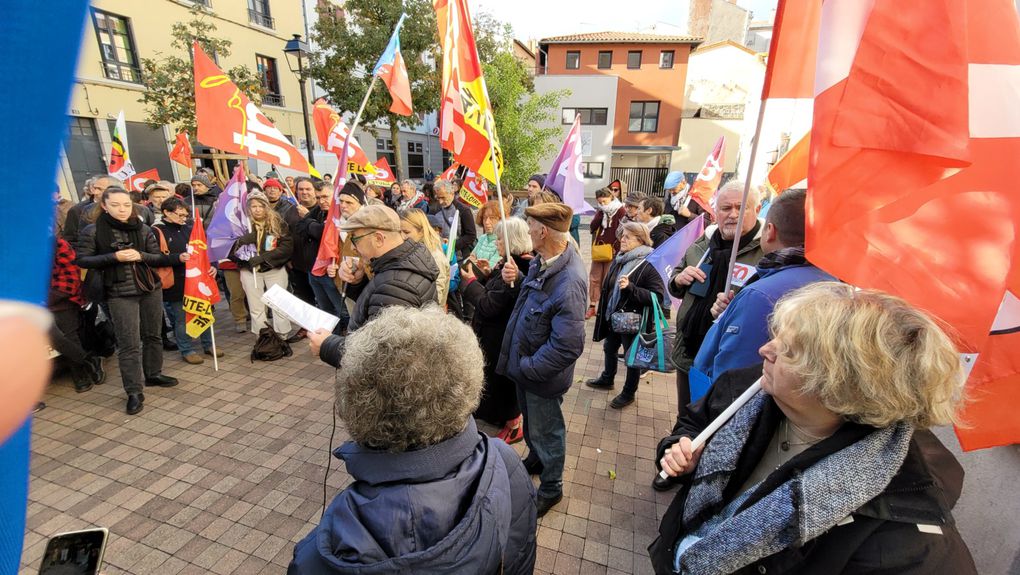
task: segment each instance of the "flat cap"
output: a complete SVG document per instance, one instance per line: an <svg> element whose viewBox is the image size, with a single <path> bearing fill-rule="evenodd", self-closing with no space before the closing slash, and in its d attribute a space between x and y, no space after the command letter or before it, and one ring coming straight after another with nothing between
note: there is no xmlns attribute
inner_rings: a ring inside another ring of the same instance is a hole
<svg viewBox="0 0 1020 575"><path fill-rule="evenodd" d="M395 211L388 207L383 205L368 205L361 208L356 212L345 222L339 227L343 231L348 231L362 229L367 229L400 232L400 221L399 217Z"/></svg>
<svg viewBox="0 0 1020 575"><path fill-rule="evenodd" d="M551 229L561 232L569 232L573 211L569 206L561 203L552 203L550 202L528 207L525 211L526 216L539 222Z"/></svg>

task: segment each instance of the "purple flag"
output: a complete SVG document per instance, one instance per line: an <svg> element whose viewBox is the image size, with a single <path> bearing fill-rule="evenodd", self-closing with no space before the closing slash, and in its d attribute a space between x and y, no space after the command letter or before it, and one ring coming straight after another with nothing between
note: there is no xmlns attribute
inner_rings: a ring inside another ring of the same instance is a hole
<svg viewBox="0 0 1020 575"><path fill-rule="evenodd" d="M580 122L580 115L576 115L573 125L558 155L551 166L545 186L560 196L565 204L573 209L574 213L580 215L593 214L596 210L584 200L584 182L582 168L582 149Z"/></svg>
<svg viewBox="0 0 1020 575"><path fill-rule="evenodd" d="M662 278L664 285L668 285L670 274L673 270L675 265L681 261L686 252L704 233L704 223L705 217L703 213L679 231L675 233L645 258L644 262L654 267ZM680 300L672 298L674 304L679 304Z"/></svg>
<svg viewBox="0 0 1020 575"><path fill-rule="evenodd" d="M248 233L251 229L251 224L246 211L247 195L247 187L242 168L237 166L233 177L219 197L207 231L207 235L209 243L208 251L210 262L226 259L236 239ZM246 261L255 254L255 245L241 247L236 253L237 257Z"/></svg>

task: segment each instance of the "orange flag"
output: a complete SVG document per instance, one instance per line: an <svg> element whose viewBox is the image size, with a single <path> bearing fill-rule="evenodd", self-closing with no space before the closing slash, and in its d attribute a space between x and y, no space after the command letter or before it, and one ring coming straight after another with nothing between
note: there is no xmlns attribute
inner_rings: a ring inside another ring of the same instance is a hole
<svg viewBox="0 0 1020 575"><path fill-rule="evenodd" d="M1015 94L1020 93L1020 32L1012 0L965 0L937 3L905 3L894 0L826 0L822 12L810 165L806 245L808 260L849 283L895 294L947 322L972 370L967 386L971 400L962 415L970 427L956 429L965 450L1020 442L1020 346L1017 335L1020 330L1020 251L1015 222L1020 221L1020 203L1015 188L1020 176L1020 117L1015 112ZM940 42L912 41L939 29Z"/></svg>
<svg viewBox="0 0 1020 575"><path fill-rule="evenodd" d="M177 133L175 146L169 154L170 159L189 169L193 168L191 155L192 151L190 142L186 132Z"/></svg>
<svg viewBox="0 0 1020 575"><path fill-rule="evenodd" d="M385 157L381 157L375 162L373 172L371 172L368 179L368 183L376 185L387 185L396 182L396 178L389 165L388 161Z"/></svg>
<svg viewBox="0 0 1020 575"><path fill-rule="evenodd" d="M477 172L493 183L503 169L503 159L495 129L494 121L473 34L467 0L432 0L437 17L439 37L443 52L442 89L440 109L440 136L442 147L452 153L460 163ZM495 149L497 167L493 166L489 138Z"/></svg>
<svg viewBox="0 0 1020 575"><path fill-rule="evenodd" d="M476 208L479 208L488 201L488 184L485 178L468 169L465 174L459 196L466 203Z"/></svg>
<svg viewBox="0 0 1020 575"><path fill-rule="evenodd" d="M317 175L303 154L296 148L203 51L196 41L193 46L196 111L199 141L208 146L258 159L277 166Z"/></svg>
<svg viewBox="0 0 1020 575"><path fill-rule="evenodd" d="M349 129L338 114L323 98L319 98L314 104L313 119L319 143L328 151L336 154L339 159L341 155L344 141L346 140ZM348 173L371 174L374 168L357 139L353 136L350 140L348 155Z"/></svg>
<svg viewBox="0 0 1020 575"><path fill-rule="evenodd" d="M200 213L196 210L194 214L195 219L188 245L188 252L191 256L186 265L183 306L186 313L186 331L190 337L196 338L214 324L213 305L221 300L215 277L208 274L211 267L207 251L208 247L205 230L202 224Z"/></svg>
<svg viewBox="0 0 1020 575"><path fill-rule="evenodd" d="M720 184L725 160L725 136L720 136L713 149L708 156L702 169L698 174L691 188L690 195L706 212L715 214L710 202Z"/></svg>
<svg viewBox="0 0 1020 575"><path fill-rule="evenodd" d="M762 95L762 100L770 98L810 98L813 94L813 86L816 56L819 38L819 24L823 3L819 0L779 0L776 10L773 33L771 40Z"/></svg>
<svg viewBox="0 0 1020 575"><path fill-rule="evenodd" d="M777 194L791 187L807 178L810 147L810 131L798 141L793 147L788 150L770 170L766 181L772 192Z"/></svg>
<svg viewBox="0 0 1020 575"><path fill-rule="evenodd" d="M125 180L125 186L129 191L142 192L144 191L144 182L150 180L159 180L158 170L154 168L143 172L134 174Z"/></svg>

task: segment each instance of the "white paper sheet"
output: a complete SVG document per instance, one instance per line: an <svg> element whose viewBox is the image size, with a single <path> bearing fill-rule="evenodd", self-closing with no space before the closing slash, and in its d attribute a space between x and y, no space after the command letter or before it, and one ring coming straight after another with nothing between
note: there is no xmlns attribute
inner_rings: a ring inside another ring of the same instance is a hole
<svg viewBox="0 0 1020 575"><path fill-rule="evenodd" d="M273 309L274 313L278 313L310 332L314 332L321 328L331 332L339 321L337 317L321 310L304 302L277 284L265 292L261 298L266 305Z"/></svg>

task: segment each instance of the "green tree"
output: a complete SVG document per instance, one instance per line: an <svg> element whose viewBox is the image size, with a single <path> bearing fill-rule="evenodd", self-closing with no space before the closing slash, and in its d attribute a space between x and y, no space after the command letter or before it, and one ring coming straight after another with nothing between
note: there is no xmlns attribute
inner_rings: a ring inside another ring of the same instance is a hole
<svg viewBox="0 0 1020 575"><path fill-rule="evenodd" d="M341 112L356 113L372 79L372 69L385 48L402 12L407 14L400 35L402 57L406 64L411 85L414 114L408 118L390 113L391 97L384 84L377 82L361 116L360 125L374 133L382 120L388 124L395 152L396 170L405 177L399 134L399 124L412 128L422 124L424 116L436 110L439 102L440 73L435 64L438 60L438 46L435 14L430 0L346 0L341 13L323 3L319 7L319 19L311 35L319 48L311 57L309 73L326 92L332 104Z"/></svg>
<svg viewBox="0 0 1020 575"><path fill-rule="evenodd" d="M512 34L510 26L497 20L488 14L482 13L475 17L474 27L479 57L482 63L498 136L505 163L501 183L509 189L523 189L530 175L545 170L549 166L541 166L540 161L556 149L562 131L555 121L560 101L568 92L562 91L539 94L535 93L531 72L512 50Z"/></svg>
<svg viewBox="0 0 1020 575"><path fill-rule="evenodd" d="M142 80L146 89L139 101L145 105L147 121L154 129L168 124L178 130L186 130L192 141L196 141L196 124L192 48L193 43L196 39L206 53L215 57L225 57L230 55L231 41L214 37L216 25L205 17L204 7L197 5L190 10L192 18L189 22L176 22L171 26L172 46L176 53L168 54L157 53L158 58L142 58ZM255 104L260 104L263 89L259 76L247 66L236 66L224 72Z"/></svg>

